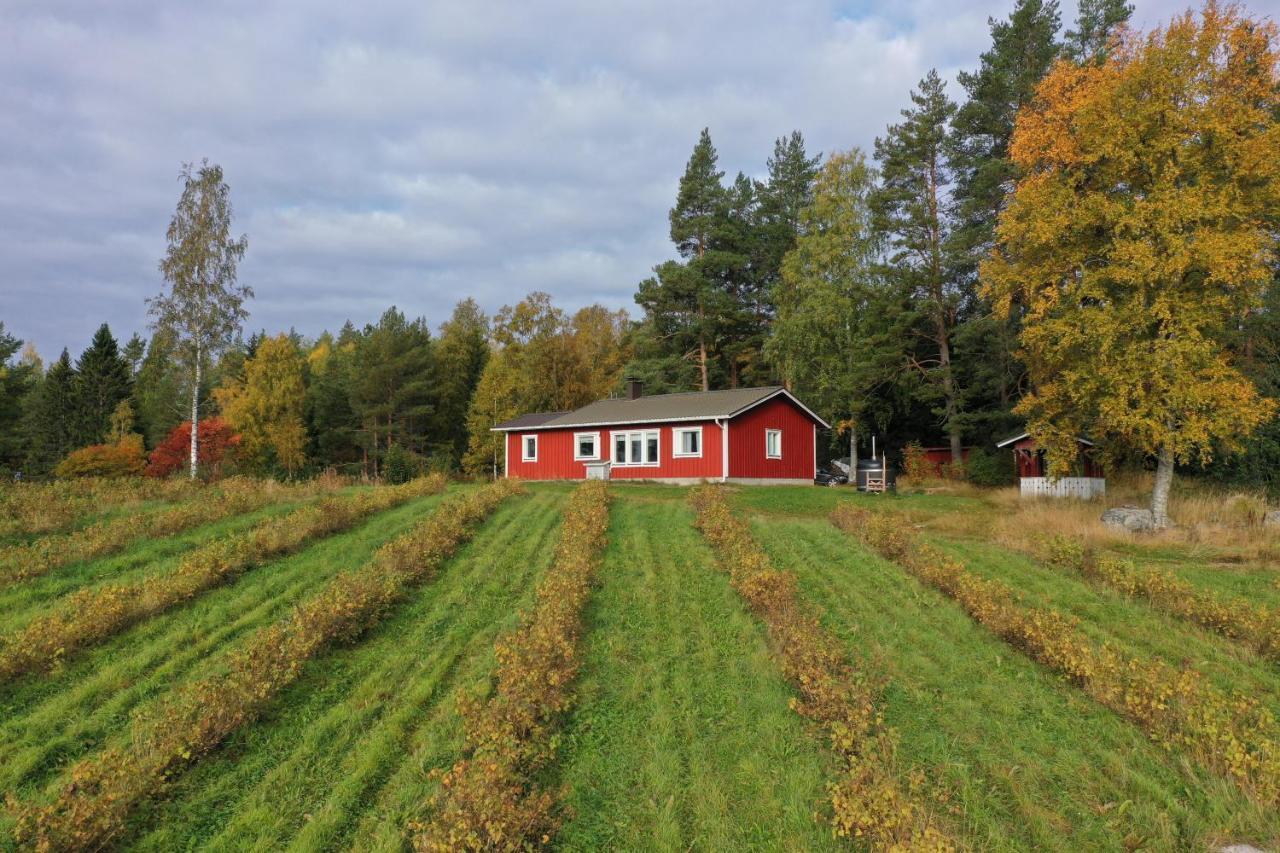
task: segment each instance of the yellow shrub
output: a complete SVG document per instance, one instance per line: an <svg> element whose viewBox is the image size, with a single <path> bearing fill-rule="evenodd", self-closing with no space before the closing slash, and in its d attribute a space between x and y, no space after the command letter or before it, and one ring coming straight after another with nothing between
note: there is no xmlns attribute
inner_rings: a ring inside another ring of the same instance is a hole
<svg viewBox="0 0 1280 853"><path fill-rule="evenodd" d="M441 786L430 802L431 819L410 825L416 849L435 851L478 850L521 850L543 845L558 828L557 796L537 786L536 776L555 756L557 722L571 702L570 688L580 665L581 616L603 551L608 520L608 491L603 481L589 481L578 487L568 504L554 561L538 588L535 610L523 616L519 628L496 643L496 690L486 702L464 700L461 708L467 735L468 755L442 774Z"/></svg>

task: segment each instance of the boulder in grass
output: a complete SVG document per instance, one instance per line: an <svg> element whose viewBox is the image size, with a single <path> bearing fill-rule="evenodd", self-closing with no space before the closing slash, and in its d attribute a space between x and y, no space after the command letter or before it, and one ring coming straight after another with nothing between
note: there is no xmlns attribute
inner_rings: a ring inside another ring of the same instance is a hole
<svg viewBox="0 0 1280 853"><path fill-rule="evenodd" d="M1267 511L1263 517L1263 526L1280 528L1280 509Z"/></svg>
<svg viewBox="0 0 1280 853"><path fill-rule="evenodd" d="M1121 506L1108 509L1101 516L1102 522L1109 527L1134 532L1146 532L1156 529L1154 517L1150 509L1133 506Z"/></svg>

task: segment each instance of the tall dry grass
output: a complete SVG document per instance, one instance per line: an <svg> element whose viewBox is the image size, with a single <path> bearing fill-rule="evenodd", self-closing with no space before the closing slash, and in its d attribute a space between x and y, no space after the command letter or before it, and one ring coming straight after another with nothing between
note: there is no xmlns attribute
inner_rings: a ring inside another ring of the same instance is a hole
<svg viewBox="0 0 1280 853"><path fill-rule="evenodd" d="M1106 498L1092 501L1057 498L1022 498L1015 487L988 491L984 499L992 511L984 531L997 543L1023 550L1032 544L1060 535L1099 548L1127 547L1154 551L1174 546L1187 548L1190 556L1226 561L1280 564L1280 528L1264 526L1263 519L1269 507L1265 496L1260 493L1228 490L1198 481L1185 479L1175 480L1168 511L1175 525L1165 530L1139 535L1109 528L1100 521L1106 508L1128 505L1143 507L1149 506L1153 474L1127 471L1108 475ZM954 526L956 521L942 523L941 528Z"/></svg>

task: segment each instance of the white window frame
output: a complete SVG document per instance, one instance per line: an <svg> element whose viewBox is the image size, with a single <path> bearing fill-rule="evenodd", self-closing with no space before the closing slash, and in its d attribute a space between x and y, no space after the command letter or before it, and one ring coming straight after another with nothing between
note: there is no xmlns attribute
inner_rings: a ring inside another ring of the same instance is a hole
<svg viewBox="0 0 1280 853"><path fill-rule="evenodd" d="M601 434L598 432L579 432L573 434L574 448L574 461L597 461L601 459ZM593 453L590 455L579 455L581 441L588 438L593 441Z"/></svg>
<svg viewBox="0 0 1280 853"><path fill-rule="evenodd" d="M783 451L783 437L781 429L766 428L765 433L765 455L766 459L782 459ZM777 453L770 453L770 438L775 435L777 436Z"/></svg>
<svg viewBox="0 0 1280 853"><path fill-rule="evenodd" d="M522 458L522 462L536 462L538 459L539 436L535 432L534 434L523 434L521 438ZM529 440L533 439L533 455L529 456Z"/></svg>
<svg viewBox="0 0 1280 853"><path fill-rule="evenodd" d="M661 429L647 430L617 431L611 432L611 462L616 467L658 467L661 459ZM649 460L644 460L650 438L656 438L657 444L657 453L656 458ZM632 443L637 437L641 443L641 461L632 460ZM617 455L617 442L619 437L623 437L625 449L624 459L618 460Z"/></svg>
<svg viewBox="0 0 1280 853"><path fill-rule="evenodd" d="M701 425L696 427L682 427L673 429L673 435L672 454L673 458L701 458L703 454L703 429ZM683 452L683 435L688 433L697 435L697 452Z"/></svg>

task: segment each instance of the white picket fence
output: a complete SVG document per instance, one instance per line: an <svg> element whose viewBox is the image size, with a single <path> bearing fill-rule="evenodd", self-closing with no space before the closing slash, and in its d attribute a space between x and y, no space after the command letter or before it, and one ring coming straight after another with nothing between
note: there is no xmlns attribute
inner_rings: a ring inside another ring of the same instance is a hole
<svg viewBox="0 0 1280 853"><path fill-rule="evenodd" d="M1044 496L1089 499L1106 495L1105 479L1100 477L1070 477L1052 480L1046 477L1021 477L1020 482L1021 496Z"/></svg>

